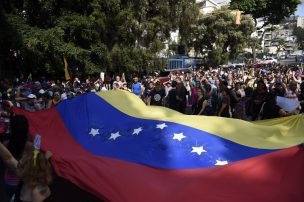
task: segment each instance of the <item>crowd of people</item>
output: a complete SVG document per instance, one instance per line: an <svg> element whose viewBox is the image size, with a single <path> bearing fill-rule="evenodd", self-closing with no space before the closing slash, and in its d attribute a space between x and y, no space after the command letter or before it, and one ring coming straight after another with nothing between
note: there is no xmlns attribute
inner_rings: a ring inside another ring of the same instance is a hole
<svg viewBox="0 0 304 202"><path fill-rule="evenodd" d="M13 81L1 80L0 87L0 156L7 166L4 177L8 196L15 196L15 201L47 201L51 193L48 186L52 180L50 164L48 163L49 153L43 154L33 146L28 130L29 126L25 117L13 114L12 107L19 107L31 111L46 110L59 104L62 100L69 99L86 93L115 90L123 90L136 95L148 105L164 106L185 114L194 115L216 116L240 119L250 121L282 117L302 113L304 108L304 91L303 70L300 66L292 67L275 65L260 69L254 68L206 68L190 69L170 72L167 77L161 77L157 72L143 76L133 75L128 81L123 73L122 76L104 77L103 73L95 79L88 77L82 81L78 78L68 81L48 81L43 78L39 81L32 81L22 82L17 79ZM277 96L298 103L293 110L288 111L277 104Z"/></svg>
<svg viewBox="0 0 304 202"><path fill-rule="evenodd" d="M252 68L199 68L194 70L172 71L166 78L158 76L157 72L139 77L134 76L127 80L124 74L121 77L117 75L111 78L102 76L96 79L86 78L82 81L77 77L71 81L48 81L43 78L39 81L22 82L17 79L12 82L3 79L0 84L0 96L1 104L0 108L4 121L9 114L9 109L13 106L20 107L30 111L34 111L48 109L55 106L63 100L72 98L85 93L120 89L128 91L138 96L148 105L155 105L168 107L182 113L197 115L218 116L250 120L273 118L302 112L303 96L302 71L301 67L292 67L275 65L260 69ZM284 97L299 101L299 106L292 111L287 112L275 104L276 96Z"/></svg>

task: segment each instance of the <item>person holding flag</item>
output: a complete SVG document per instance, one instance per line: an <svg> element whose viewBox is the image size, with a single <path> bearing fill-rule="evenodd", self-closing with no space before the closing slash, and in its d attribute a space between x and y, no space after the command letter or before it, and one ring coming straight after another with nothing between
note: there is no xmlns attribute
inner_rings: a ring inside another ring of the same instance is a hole
<svg viewBox="0 0 304 202"><path fill-rule="evenodd" d="M44 154L40 152L41 137L40 135L36 135L34 143L34 148L33 152L24 153L22 157L19 161L15 159L11 152L0 142L0 157L6 165L16 172L16 173L21 179L18 185L16 192L11 201L18 202L28 201L39 202L47 202L50 198L51 192L49 186L52 181L52 172L51 165L48 160L52 154L48 151Z"/></svg>

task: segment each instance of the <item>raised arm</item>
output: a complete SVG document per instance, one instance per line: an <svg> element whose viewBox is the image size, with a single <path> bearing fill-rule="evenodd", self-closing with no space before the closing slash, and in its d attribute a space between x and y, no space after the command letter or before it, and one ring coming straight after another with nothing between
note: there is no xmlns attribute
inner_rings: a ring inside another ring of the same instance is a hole
<svg viewBox="0 0 304 202"><path fill-rule="evenodd" d="M0 144L0 157L4 162L7 166L13 170L17 169L17 166L18 162L13 156L7 148L1 143Z"/></svg>

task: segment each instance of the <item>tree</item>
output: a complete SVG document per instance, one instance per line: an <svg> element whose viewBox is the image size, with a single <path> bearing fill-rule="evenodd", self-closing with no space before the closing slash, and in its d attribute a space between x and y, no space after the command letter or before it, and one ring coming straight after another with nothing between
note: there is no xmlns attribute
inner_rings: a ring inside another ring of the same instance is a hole
<svg viewBox="0 0 304 202"><path fill-rule="evenodd" d="M180 36L179 43L179 54L184 52L184 54L189 52L189 48L193 47L191 42L192 40L191 34L194 30L194 26L197 22L199 15L200 15L198 6L197 5L195 0L191 3L187 2L188 1L183 1L179 7L180 7L180 19L179 17L178 22L179 38Z"/></svg>
<svg viewBox="0 0 304 202"><path fill-rule="evenodd" d="M293 31L293 35L296 36L296 40L298 45L298 47L300 50L304 50L304 28L300 27L295 27Z"/></svg>
<svg viewBox="0 0 304 202"><path fill-rule="evenodd" d="M255 20L255 21L259 18L263 18L264 22L264 26L268 25L269 24L279 24L284 18L288 17L293 14L294 14L297 9L297 7L301 2L301 0L245 0L247 1L241 0L231 0L231 9L238 9L242 11L246 14L250 14Z"/></svg>
<svg viewBox="0 0 304 202"><path fill-rule="evenodd" d="M263 49L263 55L269 55L270 51L270 49L266 47Z"/></svg>
<svg viewBox="0 0 304 202"><path fill-rule="evenodd" d="M247 41L251 34L255 29L251 18L247 16L243 16L240 25L235 25L235 16L232 11L226 8L215 11L202 17L199 21L195 31L194 38L194 46L196 50L199 50L202 55L208 54L209 61L215 65L223 64L227 63L229 59L234 60L243 49L245 46Z"/></svg>
<svg viewBox="0 0 304 202"><path fill-rule="evenodd" d="M245 0L247 1L239 0L231 0L230 8L233 9L237 9L242 11L246 14L250 14L253 18L255 20L255 24L257 28L257 29L261 29L267 25L271 24L274 25L278 24L284 19L295 13L296 10L298 6L301 2L301 0ZM264 22L264 23L261 27L257 27L257 20L258 18L262 18ZM260 40L259 44L261 44L263 38L266 31L273 29L273 26L270 28L265 29ZM254 62L255 60L255 56L256 54L254 52Z"/></svg>
<svg viewBox="0 0 304 202"><path fill-rule="evenodd" d="M277 39L274 43L275 47L276 45L277 51L277 57L278 57L280 52L285 49L286 44L284 39L282 38Z"/></svg>
<svg viewBox="0 0 304 202"><path fill-rule="evenodd" d="M170 33L182 27L187 30L188 24L182 24L181 19L187 19L186 22L191 24L194 14L190 12L195 4L195 0L179 0L175 1L169 0L130 0L126 1L120 0L60 0L46 1L30 0L16 1L2 0L0 4L0 24L1 28L0 37L3 41L0 48L1 68L8 67L18 74L20 72L25 75L31 72L35 75L47 74L56 76L63 75L63 55L67 58L70 70L75 74L81 73L92 74L102 71L109 71L116 72L146 70L157 68L161 68L159 53L164 48L164 44L170 37ZM185 38L184 30L181 35Z"/></svg>
<svg viewBox="0 0 304 202"><path fill-rule="evenodd" d="M247 44L252 50L253 62L254 64L256 61L256 51L257 49L261 49L260 40L261 39L254 37L252 37L248 39Z"/></svg>

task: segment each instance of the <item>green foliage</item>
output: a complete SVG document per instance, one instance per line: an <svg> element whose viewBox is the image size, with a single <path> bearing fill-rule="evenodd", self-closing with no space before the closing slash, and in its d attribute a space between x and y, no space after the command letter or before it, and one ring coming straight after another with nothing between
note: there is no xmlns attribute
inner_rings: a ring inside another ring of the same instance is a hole
<svg viewBox="0 0 304 202"><path fill-rule="evenodd" d="M203 55L208 54L208 57L212 63L216 65L220 64L224 64L228 62L228 58L234 60L241 51L242 53L249 36L255 29L251 18L247 16L242 16L241 22L240 26L235 24L235 15L231 11L224 7L223 9L215 11L213 13L202 16L193 34L194 38L193 42L195 50L198 51Z"/></svg>
<svg viewBox="0 0 304 202"><path fill-rule="evenodd" d="M276 45L279 51L283 49L284 48L286 44L284 39L282 38L281 38L277 40L277 44Z"/></svg>
<svg viewBox="0 0 304 202"><path fill-rule="evenodd" d="M304 50L304 28L300 27L295 27L295 29L293 31L293 35L296 36L297 40L298 47L300 50Z"/></svg>
<svg viewBox="0 0 304 202"><path fill-rule="evenodd" d="M270 49L268 48L264 48L263 53L264 55L268 55L270 53Z"/></svg>
<svg viewBox="0 0 304 202"><path fill-rule="evenodd" d="M271 24L279 24L284 18L288 17L293 14L294 14L297 9L297 7L301 2L301 0L231 0L231 9L238 9L242 11L246 14L251 14L254 19L262 18L266 21L264 25Z"/></svg>
<svg viewBox="0 0 304 202"><path fill-rule="evenodd" d="M195 2L190 3L186 2L182 2L180 8L181 8L180 13L180 18L178 19L179 35L180 35L179 46L185 50L181 51L178 52L188 52L190 47L193 47L193 44L191 44L191 40L192 40L191 34L194 30L194 28L198 21L200 13L198 8Z"/></svg>
<svg viewBox="0 0 304 202"><path fill-rule="evenodd" d="M252 58L254 63L256 62L256 58L257 56L256 51L261 49L262 48L261 43L261 39L256 37L250 37L247 41L247 47L251 48L252 52L252 56L254 58Z"/></svg>
<svg viewBox="0 0 304 202"><path fill-rule="evenodd" d="M0 67L9 66L16 72L20 72L25 75L31 72L36 76L44 73L63 76L63 55L67 58L69 67L74 74L77 69L79 73L93 74L102 71L114 71L120 72L144 70L150 70L161 67L162 63L159 54L164 47L164 42L168 41L171 32L177 30L182 26L181 37L186 38L187 27L195 18L197 9L194 0L157 0L153 1L145 0L130 0L126 1L118 0L64 0L42 1L32 0L16 1L2 0L0 4L0 24L1 28L0 37L1 41L0 56Z"/></svg>

